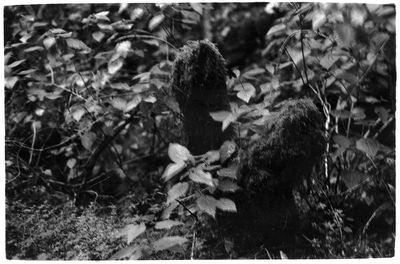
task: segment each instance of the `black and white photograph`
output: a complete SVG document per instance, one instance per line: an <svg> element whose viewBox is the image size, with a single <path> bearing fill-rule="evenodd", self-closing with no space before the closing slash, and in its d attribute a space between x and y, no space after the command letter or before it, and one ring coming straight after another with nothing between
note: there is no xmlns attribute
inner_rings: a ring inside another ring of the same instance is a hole
<svg viewBox="0 0 400 264"><path fill-rule="evenodd" d="M2 37L3 41L2 145L3 205L4 260L175 260L368 259L391 260L395 258L396 226L396 56L396 7L394 2L358 3L336 2L220 2L216 1L96 3L92 1L71 3L30 1L25 3L7 1L2 5L3 19Z"/></svg>

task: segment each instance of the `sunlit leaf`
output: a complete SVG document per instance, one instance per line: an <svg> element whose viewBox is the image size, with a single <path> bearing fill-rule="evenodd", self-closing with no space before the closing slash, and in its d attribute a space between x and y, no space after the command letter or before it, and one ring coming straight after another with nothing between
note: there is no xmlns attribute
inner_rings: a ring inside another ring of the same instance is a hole
<svg viewBox="0 0 400 264"><path fill-rule="evenodd" d="M170 159L176 163L180 163L184 162L188 160L192 160L193 158L191 154L187 148L179 144L175 143L170 143L169 146L168 151L168 155Z"/></svg>
<svg viewBox="0 0 400 264"><path fill-rule="evenodd" d="M175 226L183 225L183 223L179 221L169 220L166 220L162 221L156 222L155 227L155 229L169 229Z"/></svg>
<svg viewBox="0 0 400 264"><path fill-rule="evenodd" d="M154 103L158 100L157 99L155 96L151 95L150 95L143 99L144 101L150 103Z"/></svg>
<svg viewBox="0 0 400 264"><path fill-rule="evenodd" d="M228 111L222 110L223 111L211 112L209 113L213 120L220 122L223 122L228 116L232 114L232 113Z"/></svg>
<svg viewBox="0 0 400 264"><path fill-rule="evenodd" d="M48 37L43 40L43 45L44 45L46 49L50 49L55 43L56 45L56 39L53 37Z"/></svg>
<svg viewBox="0 0 400 264"><path fill-rule="evenodd" d="M12 68L14 68L20 65L26 61L25 59L21 59L23 60L19 60L12 63L8 65L7 66L7 67Z"/></svg>
<svg viewBox="0 0 400 264"><path fill-rule="evenodd" d="M150 20L148 27L151 30L155 29L158 26L162 23L165 17L164 14L160 14L155 16Z"/></svg>
<svg viewBox="0 0 400 264"><path fill-rule="evenodd" d="M66 165L68 165L66 166L71 169L76 166L77 160L75 158L72 158L68 160Z"/></svg>
<svg viewBox="0 0 400 264"><path fill-rule="evenodd" d="M112 89L123 90L131 90L131 87L126 83L111 83L110 86Z"/></svg>
<svg viewBox="0 0 400 264"><path fill-rule="evenodd" d="M26 53L37 51L45 50L44 49L44 48L40 46L34 46L32 47L27 48L23 51Z"/></svg>
<svg viewBox="0 0 400 264"><path fill-rule="evenodd" d="M18 80L18 77L14 76L10 76L12 77L5 77L5 87L8 89L12 89L15 85Z"/></svg>
<svg viewBox="0 0 400 264"><path fill-rule="evenodd" d="M213 151L208 151L208 152L204 154L204 160L207 164L211 164L220 160L220 155L219 150L211 150Z"/></svg>
<svg viewBox="0 0 400 264"><path fill-rule="evenodd" d="M138 225L136 224L130 224L125 227L125 233L127 237L127 243L128 245L136 238L140 235L145 232L146 228L146 224L142 223Z"/></svg>
<svg viewBox="0 0 400 264"><path fill-rule="evenodd" d="M156 252L164 250L169 249L175 246L184 244L185 243L188 241L185 237L175 236L171 236L167 237L164 237L152 243L154 249Z"/></svg>
<svg viewBox="0 0 400 264"><path fill-rule="evenodd" d="M231 200L226 198L222 198L218 200L216 204L217 208L218 208L223 211L232 212L237 212L236 206L234 202Z"/></svg>
<svg viewBox="0 0 400 264"><path fill-rule="evenodd" d="M220 151L220 155L221 163L225 163L225 161L229 159L236 151L236 145L234 141L225 141L221 147L219 151Z"/></svg>
<svg viewBox="0 0 400 264"><path fill-rule="evenodd" d="M137 107L140 102L142 101L142 97L140 95L136 95L133 99L128 102L127 101L126 110L125 108L124 112L128 112L132 110Z"/></svg>
<svg viewBox="0 0 400 264"><path fill-rule="evenodd" d="M326 18L325 12L320 9L319 9L315 12L314 13L312 19L312 26L313 30L316 30L321 27L325 23L327 19Z"/></svg>
<svg viewBox="0 0 400 264"><path fill-rule="evenodd" d="M104 11L100 12L93 15L97 18L96 19L100 20L109 21L111 20L107 17L109 13L109 11Z"/></svg>
<svg viewBox="0 0 400 264"><path fill-rule="evenodd" d="M113 60L108 63L108 72L112 75L119 71L123 65L123 60L120 58Z"/></svg>
<svg viewBox="0 0 400 264"><path fill-rule="evenodd" d="M279 251L281 259L288 259L287 255L282 251Z"/></svg>
<svg viewBox="0 0 400 264"><path fill-rule="evenodd" d="M217 201L214 197L207 195L203 195L197 199L196 202L199 209L205 212L215 218L215 214L217 205Z"/></svg>
<svg viewBox="0 0 400 264"><path fill-rule="evenodd" d="M126 57L128 53L131 49L131 42L127 40L128 41L125 41L121 42L116 45L116 53L120 54L122 57Z"/></svg>
<svg viewBox="0 0 400 264"><path fill-rule="evenodd" d="M267 37L268 36L279 33L283 32L286 28L286 24L280 23L279 24L272 26L267 33Z"/></svg>
<svg viewBox="0 0 400 264"><path fill-rule="evenodd" d="M81 41L77 39L72 38L68 38L67 40L66 38L66 42L68 46L69 47L73 49L80 50L82 50L89 51L90 49L86 44Z"/></svg>
<svg viewBox="0 0 400 264"><path fill-rule="evenodd" d="M126 111L127 107L127 103L126 100L119 97L115 98L113 98L110 102L113 107L117 109L122 111Z"/></svg>
<svg viewBox="0 0 400 264"><path fill-rule="evenodd" d="M203 5L201 3L197 3L191 2L190 4L193 9L194 10L201 15L203 14Z"/></svg>
<svg viewBox="0 0 400 264"><path fill-rule="evenodd" d="M93 33L92 34L93 40L94 38L97 42L101 42L105 36L105 34L104 33L100 31L97 31Z"/></svg>
<svg viewBox="0 0 400 264"><path fill-rule="evenodd" d="M205 172L201 169L197 167L195 168L190 170L189 173L189 178L193 181L198 183L202 183L208 185L212 187L214 187L214 184L212 180L212 176L211 173L207 172Z"/></svg>
<svg viewBox="0 0 400 264"><path fill-rule="evenodd" d="M162 177L163 178L165 182L169 180L179 173L185 168L186 168L186 164L184 162L180 162L178 163L172 163L168 165L163 174Z"/></svg>
<svg viewBox="0 0 400 264"><path fill-rule="evenodd" d="M83 108L78 108L72 112L72 115L73 119L77 121L78 122L79 122L86 112Z"/></svg>
<svg viewBox="0 0 400 264"><path fill-rule="evenodd" d="M132 245L121 249L111 256L109 260L118 260L122 259L129 258L133 255L137 256L133 259L138 259L140 258L142 254L141 251L141 247L138 245Z"/></svg>
<svg viewBox="0 0 400 264"><path fill-rule="evenodd" d="M168 191L168 195L166 203L169 204L179 198L185 195L186 195L187 191L188 191L189 185L187 182L180 182L171 187L172 188Z"/></svg>

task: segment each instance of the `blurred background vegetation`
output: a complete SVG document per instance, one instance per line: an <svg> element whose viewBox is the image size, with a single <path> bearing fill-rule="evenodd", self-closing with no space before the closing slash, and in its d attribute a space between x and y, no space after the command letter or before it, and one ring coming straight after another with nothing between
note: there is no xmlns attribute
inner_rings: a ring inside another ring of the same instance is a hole
<svg viewBox="0 0 400 264"><path fill-rule="evenodd" d="M395 5L298 3L208 3L150 4L86 4L6 6L4 10L6 198L6 258L22 259L171 259L244 257L249 258L325 258L386 257L394 255L395 225L395 122L396 98ZM240 124L241 138L255 138L259 126L268 118L269 110L290 98L313 97L324 116L327 144L324 160L296 196L299 207L305 216L305 229L299 240L301 247L268 249L261 246L239 253L233 251L228 240L213 244L192 235L193 218L182 205L165 206L167 188L160 178L169 162L167 151L170 142L182 142L181 114L169 88L170 76L175 55L187 40L208 39L216 44L226 61L231 78L227 79L228 92L237 114L228 121Z"/></svg>

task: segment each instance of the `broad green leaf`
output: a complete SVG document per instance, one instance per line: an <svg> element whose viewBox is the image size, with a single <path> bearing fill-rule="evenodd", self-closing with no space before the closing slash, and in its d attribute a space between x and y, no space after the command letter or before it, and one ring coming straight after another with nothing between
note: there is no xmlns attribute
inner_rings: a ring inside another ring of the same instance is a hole
<svg viewBox="0 0 400 264"><path fill-rule="evenodd" d="M156 252L168 249L178 245L181 245L187 242L188 241L186 238L178 236L170 236L168 237L164 237L154 242L153 243L153 247Z"/></svg>
<svg viewBox="0 0 400 264"><path fill-rule="evenodd" d="M236 145L234 141L225 141L221 147L219 151L220 153L220 157L221 163L225 163L236 151Z"/></svg>
<svg viewBox="0 0 400 264"><path fill-rule="evenodd" d="M130 258L131 260L131 256L135 256L134 259L139 259L142 255L141 247L138 245L132 245L121 249L113 255L111 256L109 260L119 260L127 258Z"/></svg>
<svg viewBox="0 0 400 264"><path fill-rule="evenodd" d="M138 225L136 224L130 224L125 227L125 234L127 237L127 243L128 245L136 238L140 235L145 232L146 228L146 224L142 223Z"/></svg>
<svg viewBox="0 0 400 264"><path fill-rule="evenodd" d="M48 31L55 35L68 33L63 29L61 28L55 28L51 29Z"/></svg>
<svg viewBox="0 0 400 264"><path fill-rule="evenodd" d="M33 73L37 71L37 69L30 69L22 71L21 71L17 74L22 76L23 75L27 75Z"/></svg>
<svg viewBox="0 0 400 264"><path fill-rule="evenodd" d="M100 31L97 31L93 33L92 34L93 40L94 38L97 42L101 42L105 36L105 34L104 33Z"/></svg>
<svg viewBox="0 0 400 264"><path fill-rule="evenodd" d="M333 138L334 142L338 144L342 149L346 149L352 145L352 141L348 138L342 135L334 135Z"/></svg>
<svg viewBox="0 0 400 264"><path fill-rule="evenodd" d="M195 3L191 2L190 4L193 9L194 10L201 15L203 14L203 5L200 3Z"/></svg>
<svg viewBox="0 0 400 264"><path fill-rule="evenodd" d="M207 195L203 195L196 200L197 205L200 210L205 212L215 218L215 214L217 205L217 201L214 197Z"/></svg>
<svg viewBox="0 0 400 264"><path fill-rule="evenodd" d="M79 122L86 112L83 108L78 108L74 110L71 114L72 116L75 121Z"/></svg>
<svg viewBox="0 0 400 264"><path fill-rule="evenodd" d="M163 174L162 177L163 178L165 182L169 180L179 173L185 168L186 168L186 164L184 162L180 162L178 163L172 163L168 165Z"/></svg>
<svg viewBox="0 0 400 264"><path fill-rule="evenodd" d="M325 12L320 9L319 9L315 12L314 13L312 19L312 26L313 30L316 30L321 27L325 23L327 19L325 13Z"/></svg>
<svg viewBox="0 0 400 264"><path fill-rule="evenodd" d="M44 45L46 49L50 49L55 43L56 45L56 39L53 37L48 37L43 40L43 45Z"/></svg>
<svg viewBox="0 0 400 264"><path fill-rule="evenodd" d="M281 259L288 259L287 255L282 251L279 251Z"/></svg>
<svg viewBox="0 0 400 264"><path fill-rule="evenodd" d="M218 184L218 189L222 191L223 192L234 192L238 190L239 188L239 186L235 183L230 180L226 180L226 179L224 180L220 180Z"/></svg>
<svg viewBox="0 0 400 264"><path fill-rule="evenodd" d="M121 42L116 45L116 53L120 55L125 58L130 50L131 50L131 42L127 40L122 42Z"/></svg>
<svg viewBox="0 0 400 264"><path fill-rule="evenodd" d="M179 144L175 143L170 143L169 146L168 151L168 155L170 159L176 163L180 163L184 162L188 160L193 160L193 157L187 148Z"/></svg>
<svg viewBox="0 0 400 264"><path fill-rule="evenodd" d="M228 111L222 110L223 111L211 112L209 113L213 120L220 122L223 122L228 116L232 114L232 113Z"/></svg>
<svg viewBox="0 0 400 264"><path fill-rule="evenodd" d="M268 36L282 32L286 29L286 24L280 23L278 24L273 26L268 30L267 35Z"/></svg>
<svg viewBox="0 0 400 264"><path fill-rule="evenodd" d="M127 108L127 104L126 100L123 99L119 97L115 98L113 98L110 102L113 107L117 109L125 112Z"/></svg>
<svg viewBox="0 0 400 264"><path fill-rule="evenodd" d="M320 65L324 68L328 70L332 67L332 65L336 63L339 59L339 57L334 55L330 53L327 53L325 56L320 59Z"/></svg>
<svg viewBox="0 0 400 264"><path fill-rule="evenodd" d="M352 118L355 120L361 120L365 119L366 115L365 113L365 109L364 109L360 107L356 107L352 109L351 114Z"/></svg>
<svg viewBox="0 0 400 264"><path fill-rule="evenodd" d="M150 20L148 27L151 30L155 29L158 26L162 23L165 17L164 14L160 14L155 16Z"/></svg>
<svg viewBox="0 0 400 264"><path fill-rule="evenodd" d="M150 95L143 99L144 101L150 103L154 103L158 100L157 99L155 96L151 95Z"/></svg>
<svg viewBox="0 0 400 264"><path fill-rule="evenodd" d="M169 229L175 226L182 225L183 225L183 223L179 221L169 220L166 220L162 221L156 222L155 227L155 229Z"/></svg>
<svg viewBox="0 0 400 264"><path fill-rule="evenodd" d="M374 107L376 108L374 110L377 115L378 115L384 125L386 123L389 117L389 111L383 107L381 106L378 107Z"/></svg>
<svg viewBox="0 0 400 264"><path fill-rule="evenodd" d="M341 178L345 184L348 189L355 187L367 179L368 179L369 176L359 171L351 171L345 170L347 171L343 171L341 175Z"/></svg>
<svg viewBox="0 0 400 264"><path fill-rule="evenodd" d="M338 24L335 24L334 28L334 32L336 37L336 40L339 45L345 46L349 46L355 42L356 34L355 28L351 25L346 23L342 23Z"/></svg>
<svg viewBox="0 0 400 264"><path fill-rule="evenodd" d="M227 168L223 168L218 171L217 170L217 175L220 177L228 178L233 179L237 179L238 166L237 165L233 165Z"/></svg>
<svg viewBox="0 0 400 264"><path fill-rule="evenodd" d="M182 197L182 196L186 195L187 191L188 191L189 185L187 182L181 182L183 183L178 183L171 187L171 188L168 192L167 202L165 203L169 204L174 201L178 198Z"/></svg>
<svg viewBox="0 0 400 264"><path fill-rule="evenodd" d="M77 39L72 38L68 38L67 37L66 42L68 46L69 47L73 49L80 50L89 51L90 49L86 44L81 41Z"/></svg>
<svg viewBox="0 0 400 264"><path fill-rule="evenodd" d="M195 168L190 170L189 173L189 178L193 181L198 183L202 183L208 185L212 187L214 187L214 184L212 180L212 176L211 173L207 172L205 172L201 169L197 167Z"/></svg>
<svg viewBox="0 0 400 264"><path fill-rule="evenodd" d="M38 46L34 46L32 47L27 48L23 51L26 53L37 51L45 50L42 48L44 47Z"/></svg>
<svg viewBox="0 0 400 264"><path fill-rule="evenodd" d="M231 200L226 198L222 198L217 201L216 205L220 210L230 212L237 212L236 206L234 202Z"/></svg>
<svg viewBox="0 0 400 264"><path fill-rule="evenodd" d="M223 110L224 111L212 112L209 113L213 120L220 122L222 122L222 131L224 131L231 123L236 121L237 117L236 115L231 112Z"/></svg>
<svg viewBox="0 0 400 264"><path fill-rule="evenodd" d="M100 20L109 21L111 20L107 17L109 13L109 11L104 11L100 12L93 15L97 18L96 19Z"/></svg>
<svg viewBox="0 0 400 264"><path fill-rule="evenodd" d="M220 160L220 155L219 150L211 150L213 151L208 151L208 152L204 154L204 160L207 164L211 164L216 162Z"/></svg>
<svg viewBox="0 0 400 264"><path fill-rule="evenodd" d="M124 112L129 112L138 106L138 104L142 101L142 97L140 95L136 95L133 99L128 102L127 101L126 110L125 108Z"/></svg>
<svg viewBox="0 0 400 264"><path fill-rule="evenodd" d="M12 63L8 65L7 66L7 67L12 68L14 68L18 66L26 61L25 59L21 59L23 60L19 60Z"/></svg>
<svg viewBox="0 0 400 264"><path fill-rule="evenodd" d="M368 138L362 138L356 141L356 148L362 151L372 158L375 157L380 148L380 144L376 140Z"/></svg>
<svg viewBox="0 0 400 264"><path fill-rule="evenodd" d="M126 83L111 83L110 86L112 89L123 90L129 90L132 88Z"/></svg>
<svg viewBox="0 0 400 264"><path fill-rule="evenodd" d="M91 150L92 148L92 146L95 141L97 137L95 133L90 131L81 136L81 142L84 148L88 149L86 150Z"/></svg>
<svg viewBox="0 0 400 264"><path fill-rule="evenodd" d="M68 165L66 166L71 169L76 166L77 160L75 158L72 158L68 160L66 165Z"/></svg>
<svg viewBox="0 0 400 264"><path fill-rule="evenodd" d="M112 60L111 59L109 63L108 64L108 72L112 75L119 71L123 65L123 59L121 58L117 58L119 59Z"/></svg>
<svg viewBox="0 0 400 264"><path fill-rule="evenodd" d="M169 219L170 216L174 210L178 207L179 203L176 201L174 201L168 205L167 208L166 208L163 210L161 218L164 219Z"/></svg>
<svg viewBox="0 0 400 264"><path fill-rule="evenodd" d="M18 77L14 76L10 76L12 77L6 77L5 80L5 87L8 89L12 89L15 85L18 80Z"/></svg>

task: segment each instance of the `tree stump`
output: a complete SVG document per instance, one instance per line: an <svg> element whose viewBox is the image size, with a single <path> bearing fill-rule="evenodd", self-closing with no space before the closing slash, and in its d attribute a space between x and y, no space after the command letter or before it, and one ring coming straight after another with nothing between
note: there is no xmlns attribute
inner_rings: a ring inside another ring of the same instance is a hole
<svg viewBox="0 0 400 264"><path fill-rule="evenodd" d="M293 198L293 189L301 183L305 177L309 176L317 159L321 157L324 151L324 136L322 128L323 123L322 116L310 98L284 101L282 108L271 117L265 124L264 130L260 138L253 142L249 142L245 148L240 151L239 158L240 162L239 185L243 188L232 197L236 204L237 214L221 214L216 218L224 236L231 236L239 248L254 246L260 243L265 243L277 246L286 244L293 241L295 233L299 228L297 208ZM184 131L187 137L187 146L191 153L197 155L220 147L225 140L235 139L234 129L230 126L222 133L221 122L214 121L209 113L223 110L230 111L226 82L226 71L223 58L215 46L207 40L190 42L182 48L174 63L171 86L183 116Z"/></svg>
<svg viewBox="0 0 400 264"><path fill-rule="evenodd" d="M213 43L206 40L202 41L190 41L179 52L174 62L171 87L183 115L183 123L184 129L187 139L187 147L194 155L203 154L210 150L219 148L224 141L233 137L233 128L229 127L223 132L221 128L221 123L212 119L209 113L224 110L230 110L226 84L226 76L225 61Z"/></svg>

